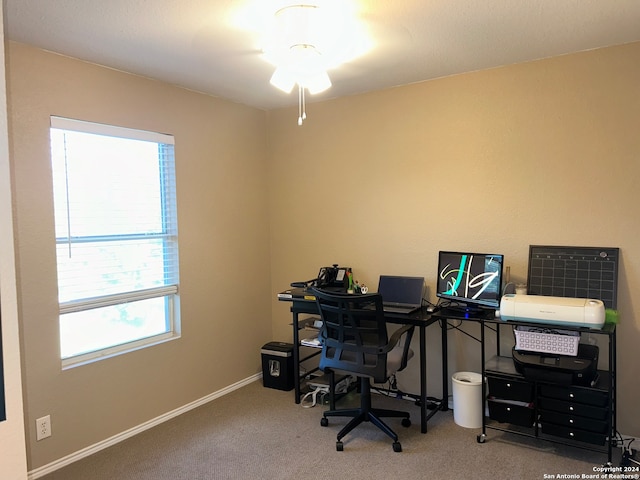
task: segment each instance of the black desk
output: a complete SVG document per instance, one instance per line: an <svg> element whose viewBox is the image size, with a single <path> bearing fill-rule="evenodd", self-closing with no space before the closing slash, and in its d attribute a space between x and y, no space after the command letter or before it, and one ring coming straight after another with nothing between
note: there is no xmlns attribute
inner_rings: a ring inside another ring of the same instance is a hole
<svg viewBox="0 0 640 480"><path fill-rule="evenodd" d="M448 390L446 346L447 339L446 330L446 322L440 322L443 351L443 357L442 368L443 398L440 402L440 408L427 413L427 384L426 331L426 327L439 322L439 318L433 316L424 308L410 315L386 313L385 318L386 322L391 324L410 325L416 326L419 332L420 388L421 432L427 433L427 421L439 410L448 411ZM300 342L298 325L299 325L299 314L319 314L315 300L304 296L306 292L302 289L291 289L278 295L279 300L291 303L291 310L293 318L293 340L294 388L295 402L300 404L300 374L299 367L300 359L299 350ZM290 294L292 297L283 297Z"/></svg>
<svg viewBox="0 0 640 480"><path fill-rule="evenodd" d="M486 309L474 314L469 314L454 308L443 308L431 314L432 320L440 320L442 327L442 335L443 377L448 380L448 343L447 334L448 320L473 321L481 324L481 337L480 341L481 347L481 364L484 365L485 359L484 347L485 343L485 337L484 326L485 322L494 322L495 318L494 311ZM448 382L443 380L443 398L448 398ZM483 382L483 391L482 395L485 399L486 389L485 382ZM496 333L497 337L498 349L500 344L499 335L499 328Z"/></svg>

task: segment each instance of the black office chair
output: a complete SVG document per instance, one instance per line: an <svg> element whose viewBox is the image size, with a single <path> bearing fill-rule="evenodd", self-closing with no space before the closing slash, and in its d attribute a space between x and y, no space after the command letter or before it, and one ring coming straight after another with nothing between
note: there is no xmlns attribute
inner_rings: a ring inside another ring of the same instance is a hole
<svg viewBox="0 0 640 480"><path fill-rule="evenodd" d="M393 439L393 450L399 453L402 449L397 434L381 420L381 417L402 417L402 425L406 427L411 425L409 412L373 408L371 402L371 380L375 383L384 383L396 372L405 368L413 353L409 346L415 327L408 325L400 327L389 338L385 321L381 295L377 294L358 295L326 292L315 288L314 293L323 323L319 336L322 347L322 351L319 368L334 377L334 371L350 373L360 378L360 407L351 409L329 410L324 412L320 425L327 426L329 416L342 416L353 417L343 429L337 434L336 451L343 451L342 438L363 422L370 421ZM403 344L399 345L400 339L406 335Z"/></svg>

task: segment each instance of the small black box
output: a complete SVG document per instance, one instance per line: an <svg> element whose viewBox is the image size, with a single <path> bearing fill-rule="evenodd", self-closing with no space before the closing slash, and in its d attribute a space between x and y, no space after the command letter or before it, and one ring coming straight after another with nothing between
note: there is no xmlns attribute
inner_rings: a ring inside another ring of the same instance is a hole
<svg viewBox="0 0 640 480"><path fill-rule="evenodd" d="M269 342L262 347L261 351L262 357L263 383L264 387L288 391L294 389L293 356L293 344L281 342Z"/></svg>

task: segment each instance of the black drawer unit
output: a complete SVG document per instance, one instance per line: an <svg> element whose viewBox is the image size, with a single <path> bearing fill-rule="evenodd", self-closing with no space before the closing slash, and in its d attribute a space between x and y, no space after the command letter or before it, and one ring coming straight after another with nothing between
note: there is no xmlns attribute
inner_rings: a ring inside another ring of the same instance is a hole
<svg viewBox="0 0 640 480"><path fill-rule="evenodd" d="M602 349L608 353L600 359L594 382L588 385L577 385L556 382L551 374L533 378L525 376L515 368L511 351L506 355L501 354L505 347L500 340L500 328L511 329L518 325L533 326L525 322L503 322L499 320L483 320L480 333L481 349L482 373L486 380L483 391L489 416L483 418L482 433L476 437L479 443L484 443L487 429L502 431L555 443L564 444L607 454L608 462L612 462L612 454L617 432L616 419L616 330L614 324L606 324L600 330L578 327L566 329L599 336L608 341L608 349L599 341ZM485 328L496 333L496 355L486 357L485 345Z"/></svg>
<svg viewBox="0 0 640 480"><path fill-rule="evenodd" d="M596 433L553 424L543 424L541 426L542 433L560 437L567 439L598 445L605 445L607 437L606 434L600 434Z"/></svg>
<svg viewBox="0 0 640 480"><path fill-rule="evenodd" d="M497 399L489 398L488 400L489 414L490 418L501 423L507 423L527 427L532 427L534 422L534 410L533 405L529 406L521 405Z"/></svg>
<svg viewBox="0 0 640 480"><path fill-rule="evenodd" d="M542 397L539 397L538 402L539 409L544 409L554 411L568 415L573 415L582 416L595 419L603 420L607 418L608 414L608 409L606 408L572 402L568 402L559 400Z"/></svg>
<svg viewBox="0 0 640 480"><path fill-rule="evenodd" d="M526 402L532 402L534 397L534 384L530 382L516 380L512 379L500 378L491 376L487 376L490 397L508 400L512 400Z"/></svg>
<svg viewBox="0 0 640 480"><path fill-rule="evenodd" d="M547 397L570 402L576 402L595 406L606 407L608 404L608 393L605 391L601 391L592 389L568 386L542 385L540 387L540 397Z"/></svg>
<svg viewBox="0 0 640 480"><path fill-rule="evenodd" d="M574 415L569 415L565 413L557 412L553 411L541 410L539 417L540 422L542 425L553 424L570 428L586 430L604 434L608 429L608 424L606 420L599 420L591 418Z"/></svg>
<svg viewBox="0 0 640 480"><path fill-rule="evenodd" d="M489 411L489 417L498 422L527 427L533 427L535 411L533 407L534 395L534 384L530 382L519 380L513 378L488 375L487 380L489 391L489 395L487 400Z"/></svg>
<svg viewBox="0 0 640 480"><path fill-rule="evenodd" d="M599 390L574 386L540 385L538 397L538 405L540 409L540 425L543 433L568 439L599 445L605 444L609 427L609 397L607 392Z"/></svg>

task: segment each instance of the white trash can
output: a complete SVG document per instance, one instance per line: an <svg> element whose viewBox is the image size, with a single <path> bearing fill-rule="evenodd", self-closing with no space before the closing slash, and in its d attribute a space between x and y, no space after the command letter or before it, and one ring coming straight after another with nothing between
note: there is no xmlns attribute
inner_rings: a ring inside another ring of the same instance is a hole
<svg viewBox="0 0 640 480"><path fill-rule="evenodd" d="M460 426L467 428L482 428L483 405L482 398L482 374L471 372L458 372L453 374L452 379L453 409L455 423Z"/></svg>

